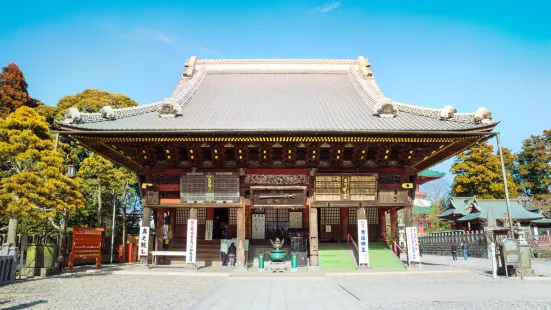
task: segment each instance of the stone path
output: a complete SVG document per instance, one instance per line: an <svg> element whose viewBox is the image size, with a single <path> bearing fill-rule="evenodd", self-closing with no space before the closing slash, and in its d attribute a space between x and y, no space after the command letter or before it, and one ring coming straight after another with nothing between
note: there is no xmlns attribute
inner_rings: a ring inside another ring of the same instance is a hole
<svg viewBox="0 0 551 310"><path fill-rule="evenodd" d="M364 305L336 283L328 278L284 278L280 279L262 278L229 278L215 288L200 299L191 309L237 309L241 310L272 309L282 310L287 309L329 309L333 310L344 309L363 309Z"/></svg>

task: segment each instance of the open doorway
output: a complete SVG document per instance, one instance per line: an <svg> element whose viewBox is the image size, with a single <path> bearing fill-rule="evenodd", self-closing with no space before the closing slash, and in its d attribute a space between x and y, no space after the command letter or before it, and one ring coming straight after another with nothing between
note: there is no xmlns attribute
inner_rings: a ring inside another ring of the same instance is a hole
<svg viewBox="0 0 551 310"><path fill-rule="evenodd" d="M213 239L219 239L226 238L228 232L229 222L229 208L216 208L214 210L213 233Z"/></svg>

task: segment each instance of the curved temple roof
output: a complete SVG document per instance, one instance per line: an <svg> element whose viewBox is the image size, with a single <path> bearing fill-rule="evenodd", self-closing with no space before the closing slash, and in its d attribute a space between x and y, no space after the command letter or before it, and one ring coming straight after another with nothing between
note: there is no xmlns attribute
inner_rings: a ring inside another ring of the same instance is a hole
<svg viewBox="0 0 551 310"><path fill-rule="evenodd" d="M482 107L475 113L455 113L455 109L448 106L438 109L424 108L397 102L385 97L373 77L369 62L361 56L354 60L208 60L198 60L195 56L188 59L179 83L171 97L162 101L131 108L113 109L107 106L99 113L81 113L74 108L70 109L61 124L65 129L88 130L148 130L188 132L220 132L285 131L308 132L395 131L479 131L492 129L497 123L491 119L491 113Z"/></svg>

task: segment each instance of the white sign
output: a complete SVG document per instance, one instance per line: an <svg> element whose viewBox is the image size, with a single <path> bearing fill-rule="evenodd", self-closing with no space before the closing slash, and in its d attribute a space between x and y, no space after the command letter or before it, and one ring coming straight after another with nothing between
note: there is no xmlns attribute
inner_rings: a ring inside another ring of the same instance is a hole
<svg viewBox="0 0 551 310"><path fill-rule="evenodd" d="M327 232L331 232L331 225L326 225L325 230Z"/></svg>
<svg viewBox="0 0 551 310"><path fill-rule="evenodd" d="M288 228L302 228L302 212L289 212L290 227Z"/></svg>
<svg viewBox="0 0 551 310"><path fill-rule="evenodd" d="M212 240L213 236L213 221L211 220L206 220L205 233L205 240Z"/></svg>
<svg viewBox="0 0 551 310"><path fill-rule="evenodd" d="M148 227L140 227L139 247L139 256L146 256L148 255L149 235L150 228Z"/></svg>
<svg viewBox="0 0 551 310"><path fill-rule="evenodd" d="M359 261L359 265L369 265L368 241L368 225L367 220L358 220L358 245Z"/></svg>
<svg viewBox="0 0 551 310"><path fill-rule="evenodd" d="M418 240L417 227L406 227L407 250L408 254L408 261L420 262L419 242Z"/></svg>
<svg viewBox="0 0 551 310"><path fill-rule="evenodd" d="M188 219L187 230L186 259L186 263L189 264L195 264L196 260L197 237L197 219Z"/></svg>
<svg viewBox="0 0 551 310"><path fill-rule="evenodd" d="M265 221L265 215L263 214L252 214L252 239L264 239L265 237L265 228L266 230Z"/></svg>

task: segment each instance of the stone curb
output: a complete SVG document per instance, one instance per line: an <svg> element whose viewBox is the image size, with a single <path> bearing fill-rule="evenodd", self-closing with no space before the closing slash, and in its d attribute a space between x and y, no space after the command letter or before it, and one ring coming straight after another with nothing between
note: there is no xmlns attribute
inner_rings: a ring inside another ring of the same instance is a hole
<svg viewBox="0 0 551 310"><path fill-rule="evenodd" d="M408 275L431 274L440 274L444 273L463 274L470 273L466 270L443 270L441 271L384 271L362 272L329 272L325 274L328 276L372 276L393 275Z"/></svg>

